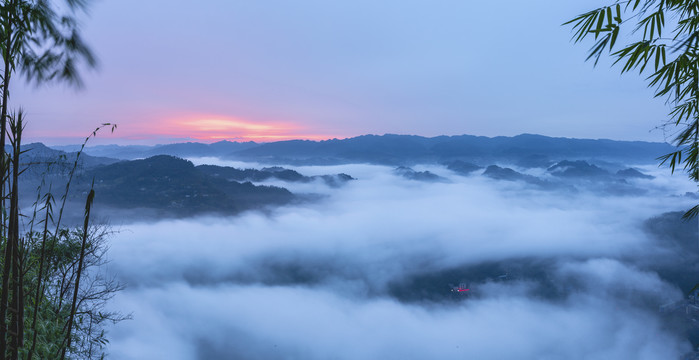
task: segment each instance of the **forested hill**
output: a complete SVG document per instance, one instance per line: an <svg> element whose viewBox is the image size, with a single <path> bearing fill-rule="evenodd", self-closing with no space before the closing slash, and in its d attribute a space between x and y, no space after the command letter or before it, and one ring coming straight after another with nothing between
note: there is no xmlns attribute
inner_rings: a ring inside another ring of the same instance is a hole
<svg viewBox="0 0 699 360"><path fill-rule="evenodd" d="M256 185L249 182L239 182L209 175L195 166L189 161L174 157L162 155L140 160L124 161L88 170L81 178L82 189L87 185L86 181L94 181L94 189L100 193L98 201L110 206L121 208L147 208L163 210L176 215L189 215L201 213L233 213L273 205L280 205L288 203L294 199L293 194L284 188L272 186ZM80 190L79 185L76 190Z"/></svg>
<svg viewBox="0 0 699 360"><path fill-rule="evenodd" d="M410 135L387 135L366 135L344 139L334 139L321 141L295 140L264 143L223 141L211 144L186 143L152 146L119 146L115 145L88 147L86 152L91 155L126 159L143 158L159 154L186 157L214 156L226 159L282 164L333 164L358 162L391 165L408 165L418 163L438 163L453 160L464 160L478 163L509 162L524 166L544 166L563 159L590 159L640 164L656 162L657 157L671 152L674 148L670 144L653 142L558 138L527 134L510 137L487 137L466 135L452 136L425 137ZM58 147L63 150L71 150L71 147Z"/></svg>
<svg viewBox="0 0 699 360"><path fill-rule="evenodd" d="M87 153L83 153L77 158L77 152L80 148L79 145L75 151L66 151L58 150L48 147L41 143L30 143L21 145L22 154L21 159L21 164L33 164L42 163L47 164L51 163L56 168L71 169L77 159L79 167L93 167L99 165L111 164L119 161L119 158L113 158L87 155ZM11 154L12 150L8 144L4 150Z"/></svg>
<svg viewBox="0 0 699 360"><path fill-rule="evenodd" d="M339 187L355 178L346 174L304 175L294 170L276 166L259 169L239 169L230 167L207 165L196 166L188 160L168 155L157 155L143 159L129 160L91 156L82 152L79 158L77 153L49 148L40 143L23 145L24 156L21 163L20 189L22 206L29 207L36 198L37 188L43 194L50 191L56 196L65 190L68 179L72 179L69 200L82 201L92 186L99 194L95 201L96 205L103 205L113 209L152 209L155 215L176 216L188 216L207 213L232 214L254 209L265 209L315 197L307 194L297 195L282 187L267 185L262 182L269 181L288 183L306 183L317 182L332 187ZM175 144L168 149L186 148L190 144ZM198 144L200 149L211 145Z"/></svg>

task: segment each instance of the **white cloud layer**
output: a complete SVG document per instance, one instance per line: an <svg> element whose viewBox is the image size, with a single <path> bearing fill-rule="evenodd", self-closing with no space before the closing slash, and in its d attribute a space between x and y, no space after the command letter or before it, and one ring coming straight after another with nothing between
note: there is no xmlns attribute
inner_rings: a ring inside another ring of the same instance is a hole
<svg viewBox="0 0 699 360"><path fill-rule="evenodd" d="M293 190L328 194L321 202L281 208L268 215L253 212L230 218L212 217L131 224L113 239L111 269L130 286L115 299L114 307L134 314L134 319L112 328L111 356L120 359L166 358L173 359L245 358L250 359L420 359L451 358L589 359L669 359L691 350L689 344L672 329L667 329L657 311L657 305L682 298L681 292L654 273L637 267L628 259L641 258L659 247L640 227L646 218L688 206L688 201L669 196L688 186L682 179L663 177L645 183L650 192L642 196L600 196L586 190L575 194L534 190L517 183L499 182L478 176L461 177L439 168L422 168L450 178L450 183L424 183L398 178L389 168L365 165L297 168L307 175L345 172L359 179L339 189L330 189L319 183L304 184ZM473 275L473 268L485 263L509 264L517 264L510 281L497 281ZM448 277L461 276L473 283L472 296L464 301L453 301ZM420 293L431 293L420 301Z"/></svg>

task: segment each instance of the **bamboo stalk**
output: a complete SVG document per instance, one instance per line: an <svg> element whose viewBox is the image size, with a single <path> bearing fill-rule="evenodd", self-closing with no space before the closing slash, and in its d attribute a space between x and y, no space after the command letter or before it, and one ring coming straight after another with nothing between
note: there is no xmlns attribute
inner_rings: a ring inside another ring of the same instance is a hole
<svg viewBox="0 0 699 360"><path fill-rule="evenodd" d="M72 302L71 311L68 321L68 325L66 335L66 346L62 348L60 360L64 360L67 349L69 349L71 344L71 335L72 327L76 311L76 307L79 287L85 254L85 250L88 234L88 229L91 206L94 198L94 188L91 189L88 195L85 207L84 223L79 261L77 271Z"/></svg>

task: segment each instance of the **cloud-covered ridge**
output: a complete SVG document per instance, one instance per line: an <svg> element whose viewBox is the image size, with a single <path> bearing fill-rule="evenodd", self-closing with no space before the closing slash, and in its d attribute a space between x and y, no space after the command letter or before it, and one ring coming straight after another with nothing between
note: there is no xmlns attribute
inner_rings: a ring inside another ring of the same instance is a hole
<svg viewBox="0 0 699 360"><path fill-rule="evenodd" d="M134 312L135 320L113 328L112 354L118 359L155 358L186 359L238 358L261 359L423 359L452 357L546 359L673 359L692 349L680 329L669 326L657 307L683 298L681 290L647 264L670 261L655 255L670 252L643 228L645 219L688 205L689 200L672 196L692 185L657 172L655 179L641 179L648 192L642 195L600 196L594 191L569 192L539 190L518 182L499 182L480 176L459 176L440 166L415 167L417 171L430 171L450 181L431 183L412 181L395 175L390 167L351 165L296 168L304 174L347 173L357 178L342 188L331 188L321 183L296 184L292 192L321 192L328 196L316 203L283 207L269 214L247 213L237 217L213 217L132 224L113 240L111 269L130 287L116 298L115 307ZM469 295L454 294L451 289L462 282L470 286Z"/></svg>

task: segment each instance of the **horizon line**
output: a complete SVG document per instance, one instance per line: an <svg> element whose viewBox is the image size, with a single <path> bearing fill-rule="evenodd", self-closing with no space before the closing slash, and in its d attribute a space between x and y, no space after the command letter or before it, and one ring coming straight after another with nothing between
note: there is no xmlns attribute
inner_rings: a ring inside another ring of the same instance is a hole
<svg viewBox="0 0 699 360"><path fill-rule="evenodd" d="M105 140L115 141L113 137L108 138L102 137L91 137L87 143L86 147L103 146L146 146L150 147L171 145L175 144L196 143L209 145L224 142L265 144L288 141L307 141L316 142L331 141L335 140L339 141L368 136L375 136L379 137L388 136L406 136L427 138L473 136L492 139L501 137L510 138L522 136L539 136L549 138L580 140L602 140L626 142L663 143L673 145L665 141L633 140L625 140L605 138L592 138L560 136L554 136L531 133L522 133L515 135L501 135L493 136L466 134L460 134L427 136L423 135L411 134L386 133L381 134L368 133L359 135L343 137L314 138L307 138L303 137L283 139L270 141L260 141L241 139L210 139L182 138L160 139L166 141L154 143L149 139L116 138L123 141L113 142L105 142ZM77 146L82 146L86 139L83 137L62 137L58 138L30 137L25 144L40 143L49 147L54 146L58 147Z"/></svg>

